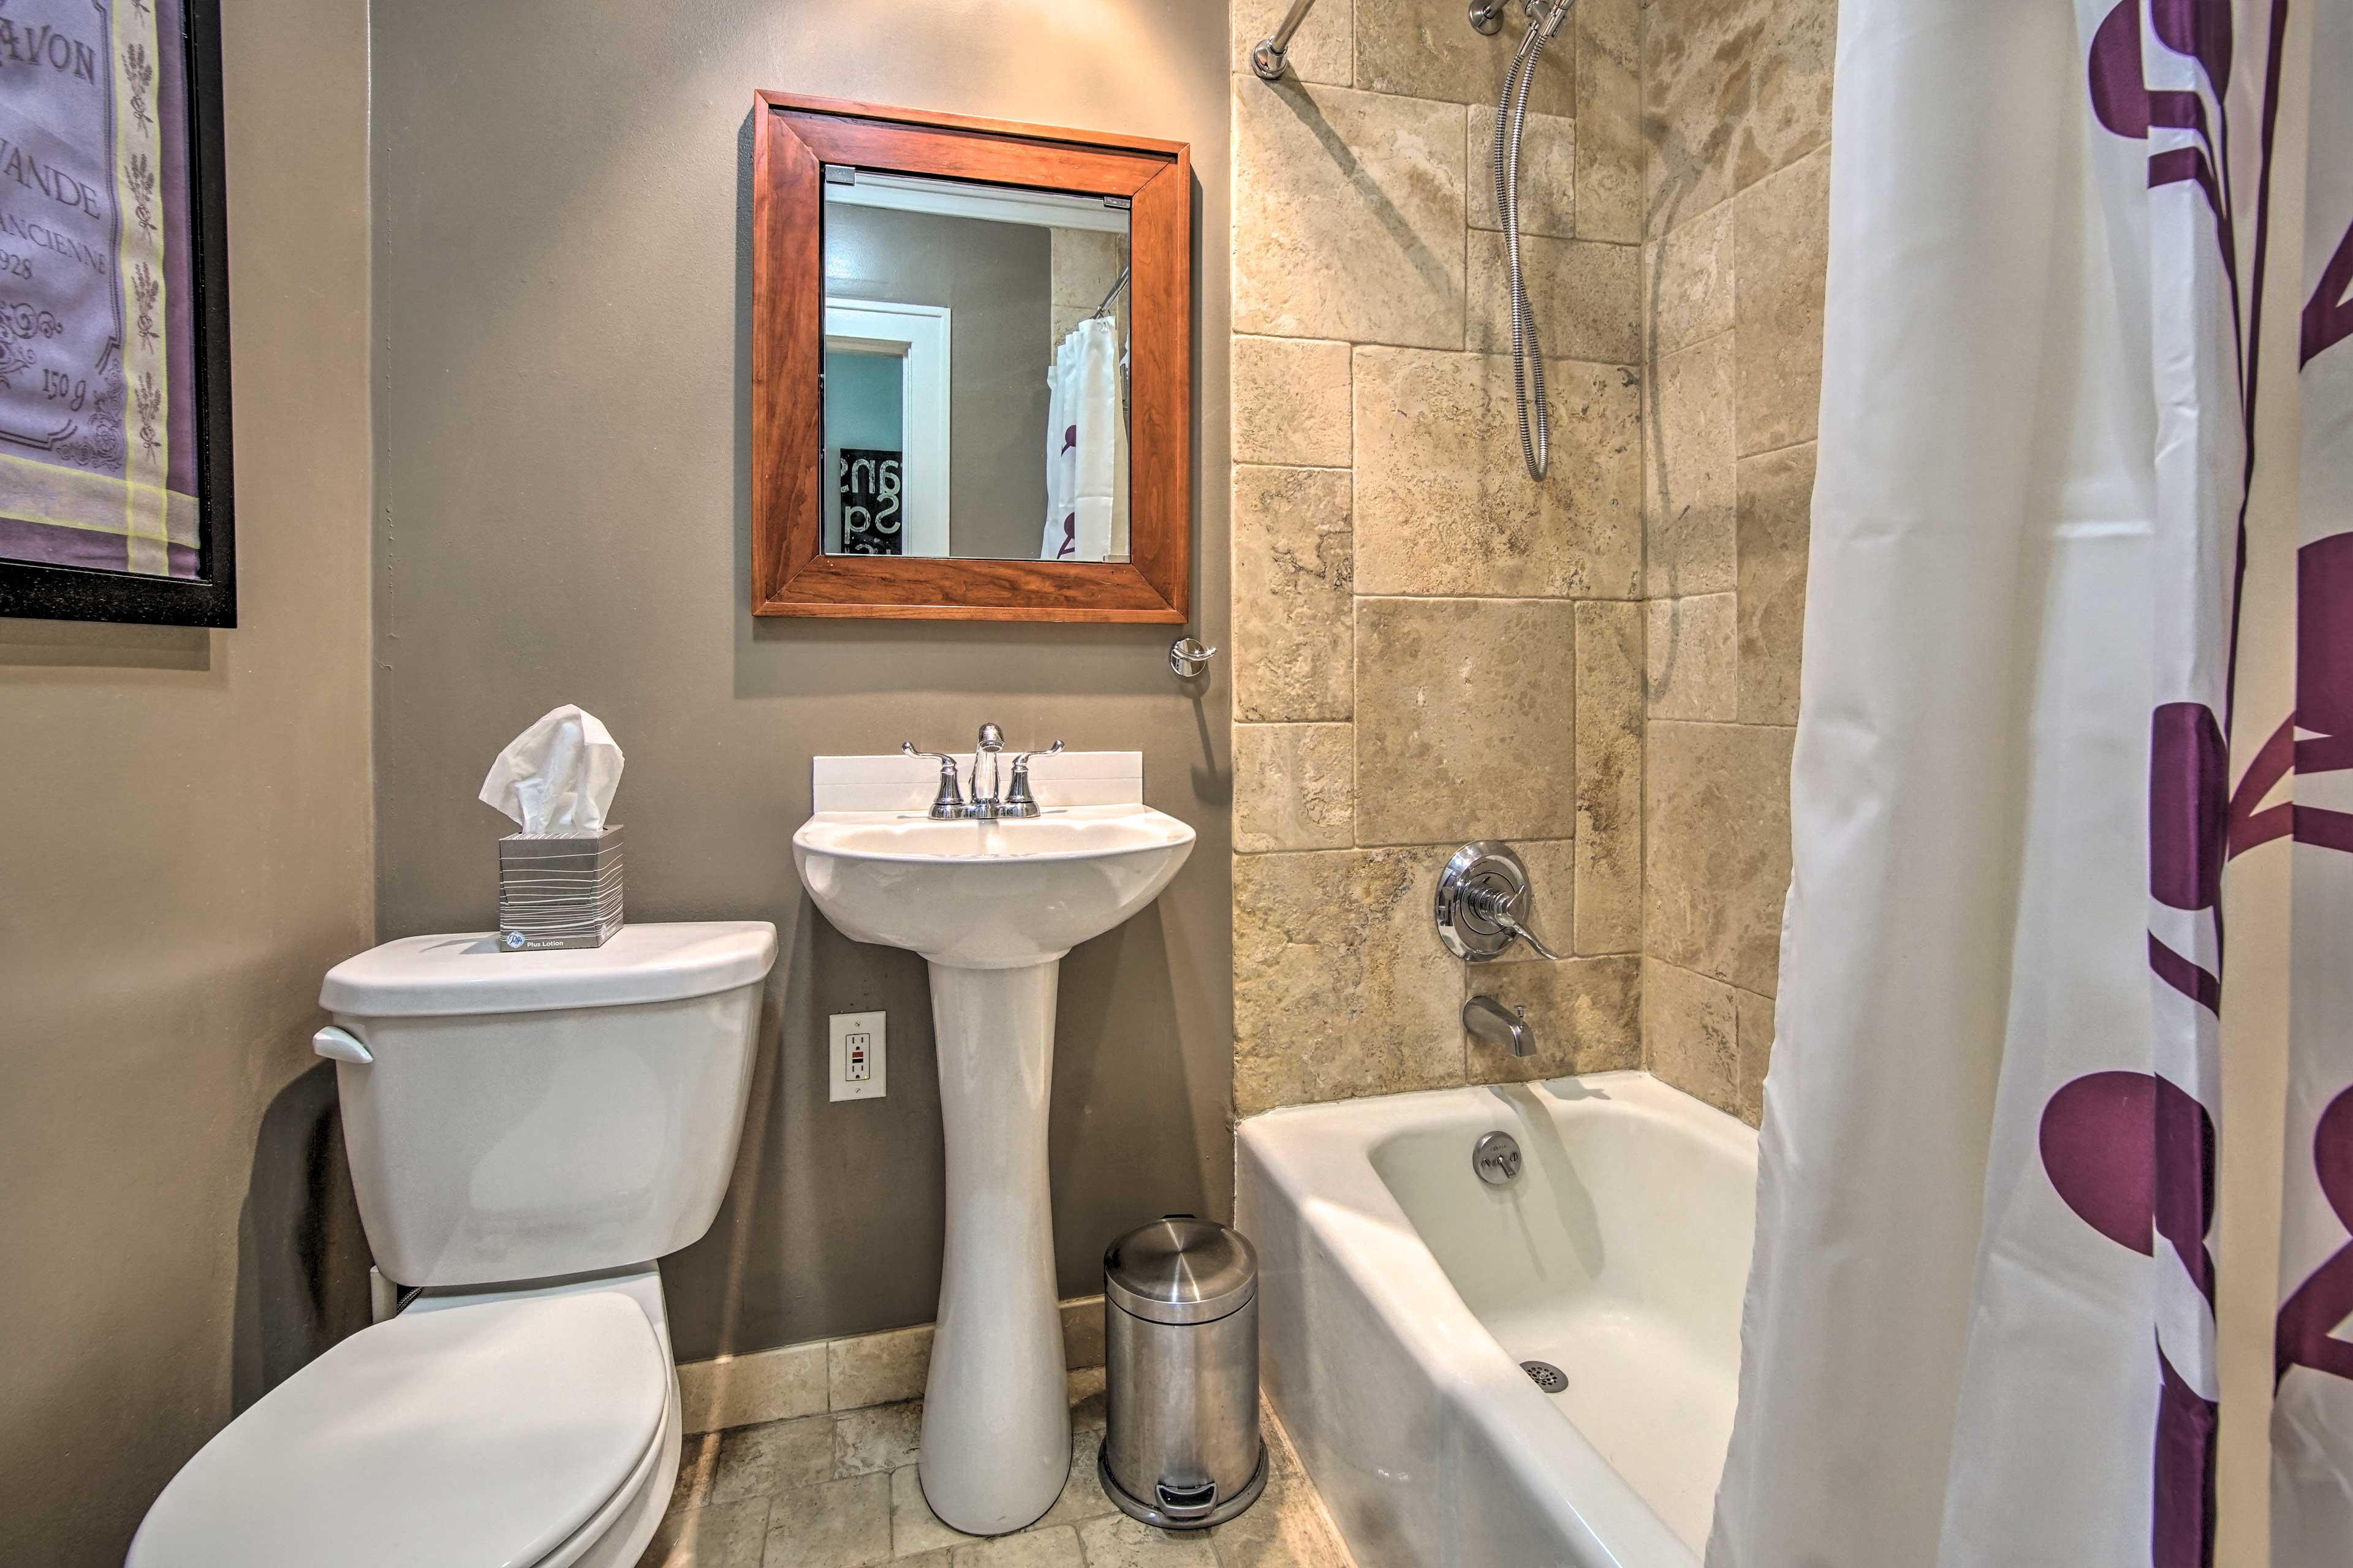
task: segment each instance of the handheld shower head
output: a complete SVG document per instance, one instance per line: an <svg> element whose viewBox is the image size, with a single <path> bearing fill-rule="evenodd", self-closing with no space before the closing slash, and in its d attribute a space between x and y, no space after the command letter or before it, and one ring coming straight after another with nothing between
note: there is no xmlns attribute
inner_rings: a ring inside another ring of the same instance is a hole
<svg viewBox="0 0 2353 1568"><path fill-rule="evenodd" d="M1527 99L1542 51L1567 19L1575 0L1523 0L1528 28L1507 68L1498 106L1493 167L1497 207L1504 235L1514 381L1524 464L1531 479L1542 482L1548 468L1548 417L1541 351L1523 270L1518 200L1518 171ZM1496 30L1482 25L1482 13L1491 14L1497 28L1504 0L1485 0L1484 6L1473 4L1472 24L1484 32Z"/></svg>

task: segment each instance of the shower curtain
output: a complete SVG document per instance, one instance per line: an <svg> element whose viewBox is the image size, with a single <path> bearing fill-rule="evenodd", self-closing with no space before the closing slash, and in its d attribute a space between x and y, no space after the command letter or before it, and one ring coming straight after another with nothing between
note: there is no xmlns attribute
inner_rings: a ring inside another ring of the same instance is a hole
<svg viewBox="0 0 2353 1568"><path fill-rule="evenodd" d="M1126 560L1129 554L1128 440L1124 413L1119 324L1114 318L1097 316L1082 321L1062 341L1049 374L1050 405L1047 453L1049 503L1041 549L1041 559L1092 562Z"/></svg>
<svg viewBox="0 0 2353 1568"><path fill-rule="evenodd" d="M1740 1405L1707 1557L1712 1568L2200 1567L2213 1561L2218 1398L2215 1203L2225 979L2221 895L2236 856L2291 856L2292 897L2252 924L2289 952L2291 1074L2274 1440L2274 1563L2343 1563L2353 1527L2353 238L2352 5L2315 4L2309 171L2272 165L2290 0L1844 0L1838 23L1827 334L1777 1042L1764 1097L1757 1256L1745 1314ZM2257 443L2258 343L2302 357L2305 445ZM2253 466L2302 463L2302 504L2247 510ZM2262 321L2267 269L2302 266L2301 323ZM2286 200L2304 213L2304 256L2275 250L2272 209Z"/></svg>

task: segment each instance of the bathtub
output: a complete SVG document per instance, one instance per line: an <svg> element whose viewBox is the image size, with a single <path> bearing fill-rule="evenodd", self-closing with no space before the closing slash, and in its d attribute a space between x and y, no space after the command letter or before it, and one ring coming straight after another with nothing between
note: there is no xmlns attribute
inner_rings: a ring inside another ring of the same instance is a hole
<svg viewBox="0 0 2353 1568"><path fill-rule="evenodd" d="M1735 1407L1741 1301L1753 1234L1757 1140L1748 1128L1643 1074L1621 1071L1535 1084L1451 1089L1276 1110L1243 1121L1238 1138L1238 1223L1260 1250L1262 1373L1267 1393L1362 1568L1694 1568L1704 1544ZM1518 1179L1488 1187L1472 1170L1472 1145L1492 1130L1509 1131L1525 1158ZM1564 1390L1546 1394L1519 1366L1547 1362L1567 1374Z"/></svg>

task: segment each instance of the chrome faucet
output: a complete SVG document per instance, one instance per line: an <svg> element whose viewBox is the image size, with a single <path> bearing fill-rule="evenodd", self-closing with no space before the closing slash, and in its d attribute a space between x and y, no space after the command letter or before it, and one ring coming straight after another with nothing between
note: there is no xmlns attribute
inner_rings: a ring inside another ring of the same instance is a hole
<svg viewBox="0 0 2353 1568"><path fill-rule="evenodd" d="M1065 749L1059 739L1040 751L1019 752L1012 758L1009 787L1004 784L1000 758L1004 744L1002 730L994 723L982 723L977 735L969 781L969 801L959 788L956 759L949 754L918 750L911 741L902 742L902 754L936 761L940 765L939 787L928 814L934 820L991 820L1037 817L1041 811L1029 788L1029 765L1031 756L1058 754ZM981 792L982 758L988 759L990 780L987 795Z"/></svg>
<svg viewBox="0 0 2353 1568"><path fill-rule="evenodd" d="M997 760L1003 748L1002 730L994 722L983 722L979 728L973 757L970 789L971 801L977 806L983 800L980 784L981 760L985 753L990 760L991 785L987 800L996 802L1001 795L1001 775Z"/></svg>
<svg viewBox="0 0 2353 1568"><path fill-rule="evenodd" d="M1507 1047L1513 1057L1524 1058L1534 1055L1536 1047L1534 1028L1525 1018L1524 1007L1507 1010L1492 996L1482 994L1472 996L1462 1007L1461 1017L1465 1028L1477 1037Z"/></svg>

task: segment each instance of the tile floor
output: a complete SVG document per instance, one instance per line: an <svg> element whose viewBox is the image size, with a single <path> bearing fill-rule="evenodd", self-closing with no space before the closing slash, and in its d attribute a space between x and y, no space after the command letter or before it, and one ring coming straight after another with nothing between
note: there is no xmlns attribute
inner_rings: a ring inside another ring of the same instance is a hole
<svg viewBox="0 0 2353 1568"><path fill-rule="evenodd" d="M1351 1560L1270 1409L1261 1408L1271 1475L1262 1499L1238 1519L1207 1532L1177 1534L1153 1530L1119 1513L1103 1494L1095 1469L1103 1425L1102 1369L1071 1373L1074 1446L1071 1479L1054 1508L1026 1530L989 1541L963 1535L936 1521L923 1499L915 1467L920 1436L921 1400L744 1427L688 1438L670 1510L639 1568L1354 1568Z"/></svg>

